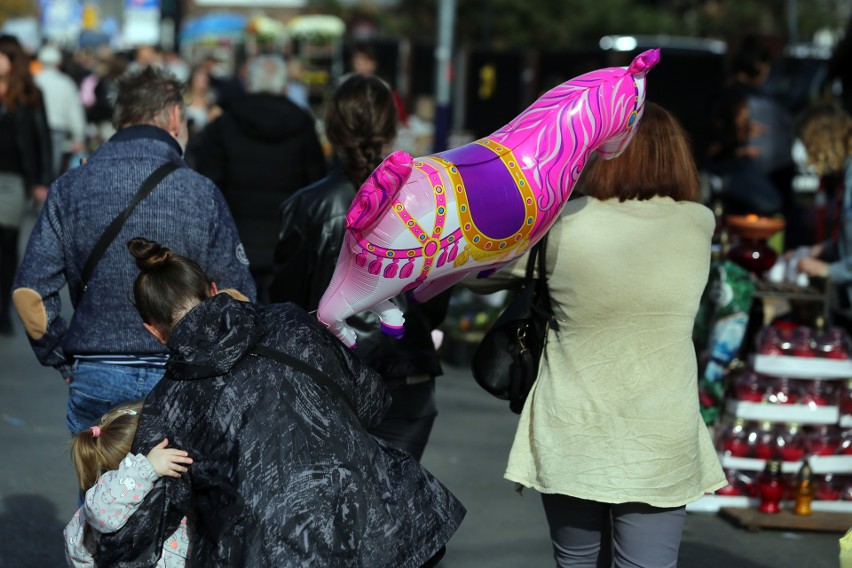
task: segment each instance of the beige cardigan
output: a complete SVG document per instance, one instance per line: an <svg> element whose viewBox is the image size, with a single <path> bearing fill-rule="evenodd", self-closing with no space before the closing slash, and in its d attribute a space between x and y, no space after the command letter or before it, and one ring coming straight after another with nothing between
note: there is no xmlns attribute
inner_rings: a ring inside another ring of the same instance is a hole
<svg viewBox="0 0 852 568"><path fill-rule="evenodd" d="M550 331L539 374L520 418L505 477L544 493L558 493L608 503L641 502L660 507L681 506L727 484L709 434L699 414L696 355L690 337L699 301L708 277L714 219L710 210L699 204L658 197L647 201L601 201L584 197L568 202L561 218L550 232L547 255L549 288L559 329ZM509 270L523 272L524 259Z"/></svg>

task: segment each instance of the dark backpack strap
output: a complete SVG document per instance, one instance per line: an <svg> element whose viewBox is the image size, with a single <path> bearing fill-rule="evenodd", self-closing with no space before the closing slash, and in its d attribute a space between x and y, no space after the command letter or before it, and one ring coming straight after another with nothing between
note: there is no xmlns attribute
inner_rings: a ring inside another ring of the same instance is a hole
<svg viewBox="0 0 852 568"><path fill-rule="evenodd" d="M176 162L166 162L150 174L142 183L130 203L112 222L104 232L90 254L82 271L81 282L83 293L87 290L89 280L97 264L112 242L117 236L130 214L141 201L167 176L175 170L182 166Z"/></svg>
<svg viewBox="0 0 852 568"><path fill-rule="evenodd" d="M317 369L310 365L277 349L268 346L256 345L252 351L252 353L272 359L284 364L292 367L310 376L318 383L324 386L333 393L343 400L359 422L358 414L352 402L349 397L342 388L335 383L332 379Z"/></svg>

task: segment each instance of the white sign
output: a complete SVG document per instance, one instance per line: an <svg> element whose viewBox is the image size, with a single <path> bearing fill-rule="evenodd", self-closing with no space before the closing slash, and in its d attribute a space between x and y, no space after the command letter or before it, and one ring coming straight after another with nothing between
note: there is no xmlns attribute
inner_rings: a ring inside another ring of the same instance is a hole
<svg viewBox="0 0 852 568"><path fill-rule="evenodd" d="M143 45L156 45L160 43L160 10L157 8L134 8L126 7L124 13L123 44L127 47L133 47Z"/></svg>

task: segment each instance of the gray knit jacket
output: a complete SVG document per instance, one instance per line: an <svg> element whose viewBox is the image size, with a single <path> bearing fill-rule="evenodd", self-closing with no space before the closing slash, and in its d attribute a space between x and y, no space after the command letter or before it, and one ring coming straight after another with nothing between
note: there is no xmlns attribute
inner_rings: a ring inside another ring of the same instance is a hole
<svg viewBox="0 0 852 568"><path fill-rule="evenodd" d="M144 327L132 301L132 285L139 272L125 245L129 239L139 236L154 240L198 262L221 289L234 288L255 301L255 286L229 208L214 183L185 166L178 142L166 132L153 126L134 126L120 130L93 153L85 164L68 172L54 182L30 238L13 286L13 299L25 326L32 347L41 364L60 368L71 362L75 354L122 354L147 355L167 352ZM135 209L100 260L89 281L87 291L82 292L81 273L92 249L107 227L129 203L144 179L167 160L184 166L168 175ZM74 311L69 324L62 317L59 291L67 284Z"/></svg>

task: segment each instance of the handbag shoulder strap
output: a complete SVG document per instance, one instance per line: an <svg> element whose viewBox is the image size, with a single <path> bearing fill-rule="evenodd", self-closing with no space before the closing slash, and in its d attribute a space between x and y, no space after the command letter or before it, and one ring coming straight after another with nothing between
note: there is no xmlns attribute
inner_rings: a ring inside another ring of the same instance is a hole
<svg viewBox="0 0 852 568"><path fill-rule="evenodd" d="M87 290L89 281L96 266L101 258L120 231L127 219L138 204L167 176L172 172L181 167L178 163L169 161L165 163L151 173L142 183L130 203L112 222L104 232L91 252L82 271L81 282L83 293Z"/></svg>
<svg viewBox="0 0 852 568"><path fill-rule="evenodd" d="M251 352L271 359L292 367L310 376L318 383L324 386L344 401L360 424L357 412L351 400L344 390L329 377L314 367L280 350L270 347L257 344Z"/></svg>
<svg viewBox="0 0 852 568"><path fill-rule="evenodd" d="M540 247L537 254L538 266L538 277L535 283L536 295L538 299L536 304L539 309L545 311L549 320L549 325L554 329L558 329L558 325L553 318L552 308L550 300L550 293L547 281L546 251L548 244L548 236L546 232L540 241L535 245ZM531 279L532 274L531 265L535 262L536 258L532 258L528 266L528 270Z"/></svg>
<svg viewBox="0 0 852 568"><path fill-rule="evenodd" d="M524 285L528 285L533 280L536 264L536 260L538 260L538 281L547 282L545 261L547 242L547 232L530 250L527 261L525 280Z"/></svg>

